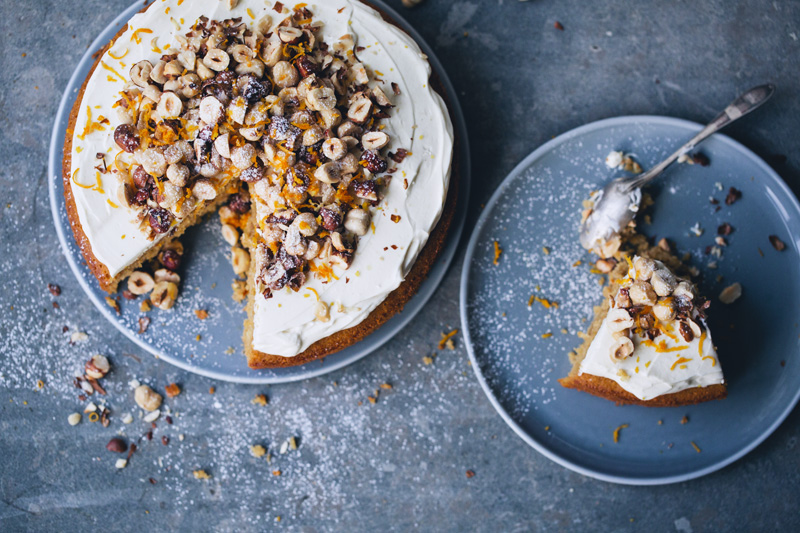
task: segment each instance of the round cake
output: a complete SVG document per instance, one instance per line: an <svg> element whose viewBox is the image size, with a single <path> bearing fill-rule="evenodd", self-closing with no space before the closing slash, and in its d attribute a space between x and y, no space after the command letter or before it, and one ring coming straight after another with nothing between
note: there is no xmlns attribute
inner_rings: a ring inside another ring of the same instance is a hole
<svg viewBox="0 0 800 533"><path fill-rule="evenodd" d="M328 355L360 340L401 310L427 275L443 245L455 207L458 174L451 171L455 140L442 89L418 45L382 13L356 0L336 0L289 5L252 0L164 0L155 2L133 17L99 55L76 100L65 141L63 175L68 214L77 243L102 288L112 293L126 277L125 297L143 297L142 309L169 309L178 296L180 258L184 251L174 239L208 212L219 210L223 237L230 243L234 272L247 276L248 317L244 329L245 351L251 368L297 365Z"/></svg>

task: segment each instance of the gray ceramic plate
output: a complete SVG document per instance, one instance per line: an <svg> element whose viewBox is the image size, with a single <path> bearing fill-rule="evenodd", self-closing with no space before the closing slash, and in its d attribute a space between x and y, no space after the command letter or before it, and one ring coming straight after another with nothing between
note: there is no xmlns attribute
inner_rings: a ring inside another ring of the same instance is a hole
<svg viewBox="0 0 800 533"><path fill-rule="evenodd" d="M712 162L709 167L677 165L669 170L652 190L657 202L652 212L653 225L641 224L648 237L668 237L704 274L701 290L713 298L709 323L729 385L728 399L685 408L620 407L608 401L562 387L555 381L570 371L567 353L581 343L575 332L586 327L601 296L597 277L589 272L588 257L578 243L581 201L615 174L604 166L604 158L611 149L633 152L645 168L656 163L700 129L698 124L665 117L634 116L602 120L565 133L533 152L506 178L486 207L471 238L464 265L461 292L461 319L472 363L482 387L501 416L528 443L545 456L574 471L611 482L642 485L671 483L698 477L721 468L746 454L773 432L797 403L800 389L797 318L800 313L800 207L789 189L762 160L730 138L717 134L701 146ZM736 228L719 260L704 254L724 221ZM744 295L731 306L722 305L715 297L725 285L737 281L743 283ZM533 293L560 303L558 309L526 304ZM743 198L729 207L723 201L730 186L742 190ZM767 236L777 234L788 246L782 253L772 248ZM493 243L496 239L503 251L497 266L493 265ZM706 231L699 237L691 235L689 229L697 222ZM628 424L615 444L612 433L621 424ZM709 196L722 202L718 212ZM716 259L715 270L706 265Z"/></svg>
<svg viewBox="0 0 800 533"><path fill-rule="evenodd" d="M453 88L444 70L430 48L413 28L380 0L370 1L386 12L419 43L444 86L451 104L451 115L459 142L459 193L457 210L445 247L426 280L404 310L364 340L323 360L296 367L257 371L248 368L242 352L241 333L245 316L243 305L233 302L231 284L233 275L226 253L228 247L222 239L214 216L187 232L181 240L190 251L184 260L181 298L171 312L150 312L153 323L144 335L138 335L138 302L121 301L122 315L117 317L104 301L105 293L100 289L75 244L66 214L61 177L62 169L63 141L69 114L79 89L93 62L91 54L109 42L118 31L141 7L141 2L136 2L118 16L90 45L68 83L56 117L49 154L49 181L51 208L60 242L70 266L86 293L102 314L133 342L154 355L186 370L217 379L246 383L279 383L301 380L331 372L354 362L374 351L398 333L428 301L443 277L455 253L464 223L469 192L470 176L469 150L464 119ZM194 315L194 309L208 309L212 318L201 322ZM172 334L163 335L167 326Z"/></svg>

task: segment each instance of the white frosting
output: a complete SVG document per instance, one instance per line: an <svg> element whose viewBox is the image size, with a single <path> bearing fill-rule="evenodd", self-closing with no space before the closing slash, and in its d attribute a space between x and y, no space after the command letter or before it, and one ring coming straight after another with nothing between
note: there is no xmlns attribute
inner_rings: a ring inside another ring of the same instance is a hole
<svg viewBox="0 0 800 533"><path fill-rule="evenodd" d="M389 150L405 149L412 153L399 166L378 209L372 209L374 229L359 239L353 263L346 272L334 267L337 280L324 284L313 275L297 294L286 288L269 299L256 295L253 346L261 352L288 357L295 356L317 341L361 322L403 281L440 217L448 188L453 146L453 131L444 102L429 85L430 67L424 54L407 34L383 21L377 12L358 2L346 0L335 0L328 2L309 3L315 19L324 21L323 39L330 44L346 33L354 34L357 46L366 47L357 54L362 62L384 81L384 88L395 106L382 122L391 139ZM309 288L315 290L323 302L331 304L331 316L328 322L317 321L313 313L317 298ZM391 92L390 82L400 85L401 94L396 96ZM399 223L392 222L391 215L400 215ZM409 187L404 190L404 179Z"/></svg>
<svg viewBox="0 0 800 533"><path fill-rule="evenodd" d="M313 276L299 293L279 292L268 300L258 296L255 307L254 347L262 352L289 357L304 351L311 343L361 322L406 276L441 214L448 187L453 146L453 132L444 101L429 87L430 67L424 54L408 35L384 21L376 11L354 0L321 0L306 3L316 19L324 23L320 37L330 45L349 32L364 49L358 53L359 59L382 81L386 93L396 106L384 122L391 139L390 150L401 148L411 151L394 175L379 211L373 210L374 231L361 238L350 270L335 270L339 280L323 284ZM72 168L79 183L95 183L96 152L105 152L108 164L119 151L112 138L118 121L113 106L126 82L131 65L142 60L157 61L169 45L177 47L176 35L184 35L201 15L217 20L239 16L250 25L268 13L276 25L282 18L265 0L241 0L232 11L220 0L157 0L148 10L134 16L113 47L100 60L126 78L124 82L100 64L94 72L83 97L73 135ZM114 277L152 245L128 209L112 207L107 200L119 205L117 181L111 174L103 178L103 192L72 186L80 222L95 255ZM87 104L95 120L100 114L112 122L104 130L90 133L82 140L78 138L87 123ZM323 301L332 304L330 321L323 323L314 319L315 296L306 287L315 289ZM131 39L135 30L149 28L153 33L140 33L141 44ZM395 97L389 85L392 81L398 84L402 94ZM153 50L152 40L156 36L160 52ZM389 219L392 214L400 216L398 224ZM126 53L120 60L110 57ZM289 9L295 4L283 2Z"/></svg>
<svg viewBox="0 0 800 533"><path fill-rule="evenodd" d="M671 323L673 338L663 333L655 339L655 343L660 345L662 341L667 350L682 347L683 349L672 351L657 350L654 346L643 343L645 339L634 333L632 339L635 349L631 356L621 361L613 361L609 355L610 349L614 341L607 316L593 340L579 369L579 374L590 374L610 379L641 400L650 400L661 395L678 392L690 388L707 386L724 382L723 375L708 327L705 323L705 337L696 337L687 344L680 335L676 321ZM635 279L635 270L631 269L629 275ZM658 262L659 267L665 268L662 263Z"/></svg>

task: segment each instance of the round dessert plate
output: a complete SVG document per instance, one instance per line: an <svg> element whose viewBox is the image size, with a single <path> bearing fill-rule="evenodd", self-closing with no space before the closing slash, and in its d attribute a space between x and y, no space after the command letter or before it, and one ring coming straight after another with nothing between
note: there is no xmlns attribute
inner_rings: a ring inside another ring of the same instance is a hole
<svg viewBox="0 0 800 533"><path fill-rule="evenodd" d="M106 293L100 289L75 243L66 213L62 180L63 142L70 112L78 92L93 63L92 53L108 43L120 29L143 5L138 1L123 12L96 38L81 60L66 87L55 121L49 155L49 182L51 209L60 241L70 267L88 296L103 315L133 342L157 357L186 370L220 380L245 383L280 383L302 380L331 372L359 360L384 344L403 328L427 302L444 276L455 254L464 223L469 192L470 164L466 127L456 94L444 70L431 49L411 26L381 0L369 0L372 4L386 13L419 43L445 88L458 144L453 168L458 168L459 190L457 208L445 246L426 280L403 310L362 341L321 360L295 367L275 369L254 370L247 368L241 337L246 316L243 303L233 302L231 284L234 277L227 255L228 245L222 240L216 215L211 216L180 238L187 248L182 269L181 295L171 312L150 312L152 323L144 334L138 334L139 302L120 299L121 313L118 317L105 301ZM193 311L206 308L211 316L205 320L199 320Z"/></svg>
<svg viewBox="0 0 800 533"><path fill-rule="evenodd" d="M768 437L787 416L800 397L800 366L797 317L800 310L800 206L789 189L769 166L742 145L723 135L713 135L700 149L710 160L710 166L675 164L650 189L656 205L640 214L639 229L651 239L665 237L702 272L701 293L711 297L710 328L728 384L728 399L680 408L618 406L606 400L559 386L557 379L566 376L571 367L567 354L583 342L576 334L586 329L593 316L593 306L602 302L600 276L591 273L592 259L579 245L578 234L583 200L622 171L608 170L603 161L611 149L632 153L644 169L655 164L702 128L699 124L666 117L632 116L598 121L565 133L534 151L513 170L489 201L471 237L464 264L461 288L461 320L472 365L487 396L506 422L530 445L553 461L582 474L619 484L650 485L680 482L713 472L740 458ZM743 287L743 296L731 305L723 305L717 297L722 289L737 280ZM712 250L718 227L727 221L734 229L719 258ZM725 199L731 186L742 192L741 199L727 206ZM784 251L775 250L768 236L776 235L787 245ZM529 305L531 294L558 304L549 308L535 300ZM503 250L495 266L494 242Z"/></svg>

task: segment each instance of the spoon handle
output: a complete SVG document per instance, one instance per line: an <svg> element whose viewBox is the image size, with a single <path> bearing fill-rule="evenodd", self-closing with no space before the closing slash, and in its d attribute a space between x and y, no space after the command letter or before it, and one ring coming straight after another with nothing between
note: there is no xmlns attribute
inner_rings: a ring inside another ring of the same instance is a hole
<svg viewBox="0 0 800 533"><path fill-rule="evenodd" d="M770 83L752 88L738 97L696 135L666 159L643 174L630 181L627 187L628 191L644 186L662 172L682 155L688 153L709 136L731 123L759 107L771 97L775 90L775 86Z"/></svg>

